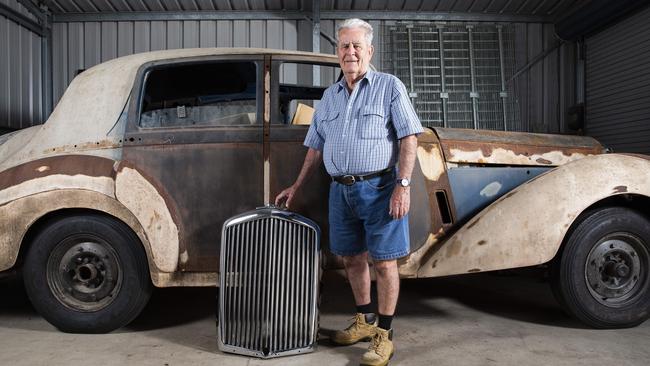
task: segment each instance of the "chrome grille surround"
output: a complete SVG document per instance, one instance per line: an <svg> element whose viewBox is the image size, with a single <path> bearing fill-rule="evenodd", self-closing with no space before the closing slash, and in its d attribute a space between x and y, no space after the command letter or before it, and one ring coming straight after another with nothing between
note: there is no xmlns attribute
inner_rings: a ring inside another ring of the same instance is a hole
<svg viewBox="0 0 650 366"><path fill-rule="evenodd" d="M221 242L218 323L218 346L221 351L265 358L312 352L315 346L318 328L318 303L320 274L320 229L314 222L297 214L272 207L264 207L233 217L224 223Z"/></svg>

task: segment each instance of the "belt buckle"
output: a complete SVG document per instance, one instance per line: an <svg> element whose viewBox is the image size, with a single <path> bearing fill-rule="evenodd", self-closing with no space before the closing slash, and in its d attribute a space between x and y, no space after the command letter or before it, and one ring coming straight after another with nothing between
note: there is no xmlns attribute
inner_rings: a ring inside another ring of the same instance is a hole
<svg viewBox="0 0 650 366"><path fill-rule="evenodd" d="M351 185L355 184L356 180L354 176L352 175L343 175L342 178L343 184L347 186L351 186Z"/></svg>

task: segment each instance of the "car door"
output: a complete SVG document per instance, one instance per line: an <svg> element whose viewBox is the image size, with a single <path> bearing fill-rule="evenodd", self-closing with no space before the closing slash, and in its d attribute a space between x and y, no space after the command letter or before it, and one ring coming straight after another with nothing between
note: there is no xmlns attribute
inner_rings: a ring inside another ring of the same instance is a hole
<svg viewBox="0 0 650 366"><path fill-rule="evenodd" d="M313 110L321 98L325 89L335 81L339 71L337 63L314 56L275 55L271 64L271 117L269 141L270 149L270 189L272 198L293 183L299 174L307 149L303 143L311 122ZM322 164L316 174L312 176L294 199L290 209L314 220L321 228L323 247L328 248L328 197L330 178ZM326 260L325 265L329 267L340 267L335 257L330 254L329 250L325 250ZM315 69L318 77L313 79Z"/></svg>
<svg viewBox="0 0 650 366"><path fill-rule="evenodd" d="M144 65L140 71L132 99L125 139L122 163L135 169L151 183L163 196L178 228L179 252L178 270L192 272L217 272L222 223L228 218L263 205L263 93L264 57L252 55L215 57L159 61Z"/></svg>

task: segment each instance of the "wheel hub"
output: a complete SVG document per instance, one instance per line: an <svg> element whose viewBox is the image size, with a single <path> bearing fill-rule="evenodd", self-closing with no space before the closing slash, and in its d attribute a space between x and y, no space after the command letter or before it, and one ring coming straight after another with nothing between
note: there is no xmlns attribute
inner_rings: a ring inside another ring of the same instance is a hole
<svg viewBox="0 0 650 366"><path fill-rule="evenodd" d="M48 261L48 283L59 301L69 308L80 311L98 311L112 302L115 294L120 290L121 282L120 268L118 257L110 245L101 239L86 235L67 239L60 243L53 252Z"/></svg>
<svg viewBox="0 0 650 366"><path fill-rule="evenodd" d="M627 233L617 233L606 237L593 247L587 258L585 270L585 277L591 295L602 304L609 306L621 306L638 293L635 288L642 275L642 268L639 256L639 251L646 255L644 247L639 239Z"/></svg>

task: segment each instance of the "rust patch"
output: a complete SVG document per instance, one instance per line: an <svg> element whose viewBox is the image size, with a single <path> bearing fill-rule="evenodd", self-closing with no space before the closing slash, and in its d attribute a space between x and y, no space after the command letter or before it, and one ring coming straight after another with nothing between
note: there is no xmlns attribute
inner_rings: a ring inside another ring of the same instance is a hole
<svg viewBox="0 0 650 366"><path fill-rule="evenodd" d="M487 243L486 240L480 240L477 244L480 246L485 244Z"/></svg>
<svg viewBox="0 0 650 366"><path fill-rule="evenodd" d="M419 263L426 263L443 247L440 245L435 245L438 243L439 239L445 236L445 231L441 228L436 235L432 234L433 238L430 239L430 245L425 244L428 248L424 249L427 251L420 257Z"/></svg>
<svg viewBox="0 0 650 366"><path fill-rule="evenodd" d="M215 272L179 272L165 273L157 272L152 274L151 279L156 287L213 287L218 285L219 275Z"/></svg>
<svg viewBox="0 0 650 366"><path fill-rule="evenodd" d="M480 272L482 270L478 268L474 268L467 271L470 273L476 272Z"/></svg>
<svg viewBox="0 0 650 366"><path fill-rule="evenodd" d="M536 158L536 162L540 163L541 164L551 165L554 164L550 161L546 159L542 158L538 158L537 160Z"/></svg>
<svg viewBox="0 0 650 366"><path fill-rule="evenodd" d="M83 175L91 177L115 177L115 173L113 169L114 161L110 159L95 156L83 155L63 155L39 159L16 166L0 173L0 191L13 186L32 179L56 174L72 176L77 175Z"/></svg>
<svg viewBox="0 0 650 366"><path fill-rule="evenodd" d="M627 188L627 186L615 186L612 193L624 193L628 191Z"/></svg>
<svg viewBox="0 0 650 366"><path fill-rule="evenodd" d="M117 141L113 140L105 140L85 142L75 144L65 145L49 148L43 151L45 154L53 152L59 152L57 153L66 152L82 151L84 150L109 149L118 148L122 147L122 141L121 139Z"/></svg>

